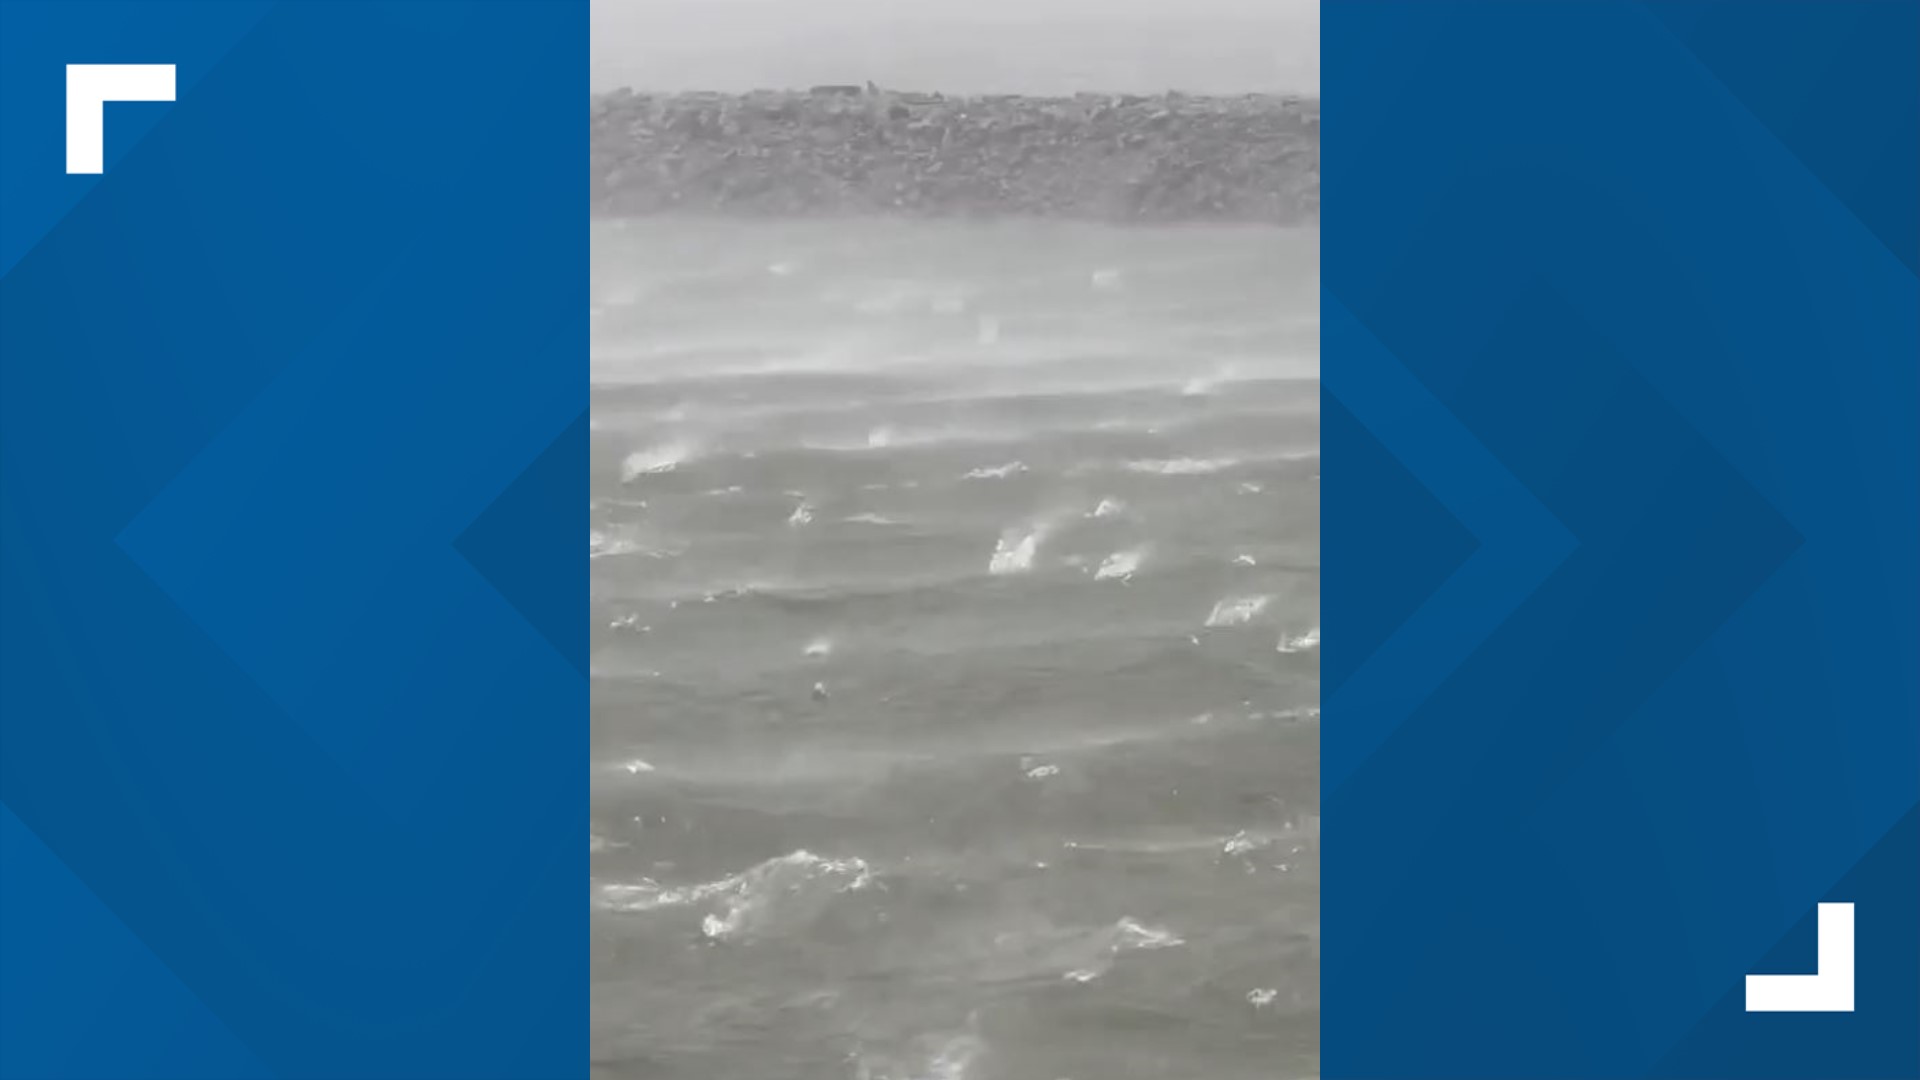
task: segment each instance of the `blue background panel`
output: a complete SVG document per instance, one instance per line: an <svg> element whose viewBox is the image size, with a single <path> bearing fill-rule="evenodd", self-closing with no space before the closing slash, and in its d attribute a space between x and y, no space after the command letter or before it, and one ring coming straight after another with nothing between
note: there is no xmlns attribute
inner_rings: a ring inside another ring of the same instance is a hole
<svg viewBox="0 0 1920 1080"><path fill-rule="evenodd" d="M1327 1077L1920 1077L1920 338L1920 3L1329 3L1323 6L1325 204L1323 262L1325 644L1323 1066ZM1858 1011L1824 1016L1745 1013L1744 975L1814 970L1814 906L1822 900L1857 904Z"/></svg>
<svg viewBox="0 0 1920 1080"><path fill-rule="evenodd" d="M586 499L586 235L582 215L588 13L585 2L0 3L0 1020L0 1077L565 1077L585 1074L587 1043L586 774L585 581L575 516ZM176 102L107 104L104 175L64 174L64 68L67 63L175 63Z"/></svg>

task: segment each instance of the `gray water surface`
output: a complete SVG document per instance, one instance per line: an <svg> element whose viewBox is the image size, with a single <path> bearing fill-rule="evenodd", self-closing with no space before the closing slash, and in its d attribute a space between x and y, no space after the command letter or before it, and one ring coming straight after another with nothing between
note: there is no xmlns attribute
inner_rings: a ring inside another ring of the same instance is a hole
<svg viewBox="0 0 1920 1080"><path fill-rule="evenodd" d="M593 225L592 725L593 1076L706 1080L1292 1078L1319 1072L1318 231L873 222L778 224L654 220Z"/></svg>

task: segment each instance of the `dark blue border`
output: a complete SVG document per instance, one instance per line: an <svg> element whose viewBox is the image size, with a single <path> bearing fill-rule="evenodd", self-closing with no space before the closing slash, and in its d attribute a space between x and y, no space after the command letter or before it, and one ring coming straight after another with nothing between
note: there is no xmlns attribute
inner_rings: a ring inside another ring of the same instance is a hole
<svg viewBox="0 0 1920 1080"><path fill-rule="evenodd" d="M1920 1077L1920 225L1920 6L1913 3L1329 3L1324 10L1324 520L1325 702L1324 1076L1330 1077ZM1816 902L1858 905L1858 1011L1818 1016L1745 1013L1745 974L1812 972Z"/></svg>
<svg viewBox="0 0 1920 1080"><path fill-rule="evenodd" d="M585 566L576 535L586 494L585 2L36 3L0 2L0 760L0 1076L13 1077L553 1078L585 1075L587 1047ZM175 103L108 105L105 174L64 175L64 64L175 63Z"/></svg>

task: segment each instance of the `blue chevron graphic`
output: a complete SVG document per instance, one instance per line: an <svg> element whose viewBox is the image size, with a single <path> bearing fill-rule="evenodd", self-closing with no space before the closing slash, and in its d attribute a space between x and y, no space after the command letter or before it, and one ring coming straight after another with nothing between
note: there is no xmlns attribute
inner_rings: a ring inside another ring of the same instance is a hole
<svg viewBox="0 0 1920 1080"><path fill-rule="evenodd" d="M9 1020L0 1024L0 1077L88 1076L135 1080L186 1075L213 1080L265 1076L269 1069L243 1044L6 808L0 805L0 865L6 868L9 886L0 890L0 954L15 971L0 987L0 1010Z"/></svg>
<svg viewBox="0 0 1920 1080"><path fill-rule="evenodd" d="M587 459L589 450L589 416L583 411L455 541L454 546L584 677L588 670L588 629L578 596L552 590L549 570L540 560L564 539L555 534L568 528L576 510L587 498L587 475L577 467Z"/></svg>
<svg viewBox="0 0 1920 1080"><path fill-rule="evenodd" d="M1336 790L1364 760L1576 547L1573 536L1329 293L1322 300L1323 348L1341 359L1325 371L1325 394L1350 410L1474 535L1479 547L1417 612L1397 624L1378 650L1359 663L1353 679L1333 677L1326 707L1343 725L1343 738L1322 747L1322 783ZM1366 569L1355 568L1343 579L1336 570L1327 587L1334 596ZM1324 616L1338 635L1347 613L1336 605ZM1344 554L1336 549L1326 558L1331 568L1338 565ZM1338 657L1341 643L1326 645L1326 656ZM1433 542L1428 535L1416 534L1421 548Z"/></svg>
<svg viewBox="0 0 1920 1080"><path fill-rule="evenodd" d="M1920 145L1905 138L1862 139L1847 125L1833 123L1833 117L1864 99L1877 102L1888 132L1920 128L1920 95L1914 95L1908 66L1920 26L1920 7L1907 3L1872 7L1856 4L1827 9L1820 5L1771 3L1740 10L1711 2L1661 2L1640 6L1675 36L1748 112L1798 158L1908 269L1920 274L1920 202L1902 182L1920 173ZM1755 49L1755 43L1768 40L1795 42L1789 64L1779 51Z"/></svg>
<svg viewBox="0 0 1920 1080"><path fill-rule="evenodd" d="M1911 51L1920 5L1838 2L1829 4L1531 5L1412 3L1326 5L1325 398L1365 429L1328 423L1322 440L1330 479L1344 456L1388 450L1479 544L1401 623L1364 622L1392 610L1341 556L1433 567L1427 514L1394 531L1391 508L1352 486L1322 485L1329 694L1324 718L1323 1076L1341 1078L1915 1076L1910 1015L1887 1027L1920 987L1920 962L1880 966L1891 1013L1853 1016L1860 1039L1831 1021L1728 1012L1744 977L1823 896L1896 911L1913 903L1898 874L1844 874L1858 857L1920 865L1909 829L1890 830L1920 797L1920 560L1920 289L1912 265L1920 58ZM1482 483L1479 517L1458 491Z"/></svg>

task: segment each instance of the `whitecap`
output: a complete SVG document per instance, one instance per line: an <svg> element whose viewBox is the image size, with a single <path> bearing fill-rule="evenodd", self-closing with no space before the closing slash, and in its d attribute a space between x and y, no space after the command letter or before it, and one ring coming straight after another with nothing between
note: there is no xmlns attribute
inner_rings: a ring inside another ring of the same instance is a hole
<svg viewBox="0 0 1920 1080"><path fill-rule="evenodd" d="M1008 530L999 540L989 563L989 572L996 575L1025 572L1031 569L1033 561L1045 536L1045 528L1033 527L1023 532L1019 530Z"/></svg>
<svg viewBox="0 0 1920 1080"><path fill-rule="evenodd" d="M1274 841L1269 837L1257 837L1250 834L1245 830L1241 830L1225 841L1221 852L1226 855L1244 855L1271 845Z"/></svg>
<svg viewBox="0 0 1920 1080"><path fill-rule="evenodd" d="M1146 552L1143 548L1130 551L1117 552L1107 556L1095 573L1096 580L1111 579L1116 578L1124 580L1136 572L1144 560Z"/></svg>
<svg viewBox="0 0 1920 1080"><path fill-rule="evenodd" d="M1215 604L1204 625L1209 628L1218 628L1246 624L1260 614L1270 603L1272 597L1264 596L1224 599Z"/></svg>
<svg viewBox="0 0 1920 1080"><path fill-rule="evenodd" d="M1233 561L1235 565L1248 566L1250 567L1258 564L1254 556L1247 554L1241 554L1236 556Z"/></svg>
<svg viewBox="0 0 1920 1080"><path fill-rule="evenodd" d="M599 886L595 905L605 910L634 913L712 905L702 918L702 930L709 938L722 939L756 933L772 926L806 918L833 896L866 888L873 882L870 866L861 858L831 859L801 850L763 862L739 873L709 882L670 888L646 877L635 883L607 883Z"/></svg>
<svg viewBox="0 0 1920 1080"><path fill-rule="evenodd" d="M1179 458L1175 459L1154 459L1130 461L1124 466L1128 471L1137 473L1168 476L1212 474L1232 467L1238 464L1237 460L1229 458L1212 459Z"/></svg>
<svg viewBox="0 0 1920 1080"><path fill-rule="evenodd" d="M813 520L813 511L810 505L803 502L797 506L787 520L787 524L792 527L804 526Z"/></svg>
<svg viewBox="0 0 1920 1080"><path fill-rule="evenodd" d="M1147 950L1174 947L1185 944L1184 940L1171 931L1146 925L1129 918L1122 918L1114 928L1114 950L1136 949Z"/></svg>
<svg viewBox="0 0 1920 1080"><path fill-rule="evenodd" d="M670 557L677 552L650 548L628 533L615 529L604 530L590 530L590 561L604 558L634 555L656 559Z"/></svg>
<svg viewBox="0 0 1920 1080"><path fill-rule="evenodd" d="M1027 467L1023 462L1015 461L1001 466L976 468L963 475L963 479L999 479L1027 471Z"/></svg>
<svg viewBox="0 0 1920 1080"><path fill-rule="evenodd" d="M803 648L803 655L814 658L825 657L831 654L833 644L830 638L820 637L810 642Z"/></svg>
<svg viewBox="0 0 1920 1080"><path fill-rule="evenodd" d="M1306 632L1296 636L1284 638L1278 643L1277 651L1288 654L1302 652L1317 648L1320 644L1321 636L1320 628L1314 627Z"/></svg>
<svg viewBox="0 0 1920 1080"><path fill-rule="evenodd" d="M1278 996L1278 989L1266 988L1250 990L1246 996L1247 1001L1256 1008L1263 1008L1272 1004Z"/></svg>
<svg viewBox="0 0 1920 1080"><path fill-rule="evenodd" d="M1112 498L1103 498L1093 511L1087 513L1088 517L1098 519L1113 518L1126 512L1126 506L1122 501Z"/></svg>
<svg viewBox="0 0 1920 1080"><path fill-rule="evenodd" d="M638 542L628 537L612 535L600 530L590 530L590 560L606 557L640 553L642 549Z"/></svg>
<svg viewBox="0 0 1920 1080"><path fill-rule="evenodd" d="M881 526L893 526L901 523L898 519L871 512L865 512L849 516L843 520L848 523Z"/></svg>
<svg viewBox="0 0 1920 1080"><path fill-rule="evenodd" d="M986 1043L974 1034L923 1036L913 1041L917 1044L908 1054L882 1054L863 1051L855 1055L856 1080L968 1080L973 1064L986 1052Z"/></svg>
<svg viewBox="0 0 1920 1080"><path fill-rule="evenodd" d="M643 475L670 472L693 457L695 448L685 442L675 442L652 448L634 451L622 461L622 482L629 482Z"/></svg>

